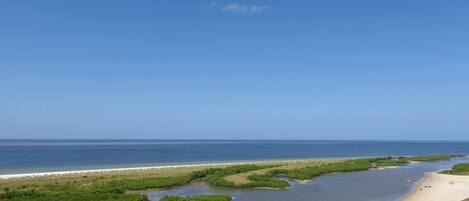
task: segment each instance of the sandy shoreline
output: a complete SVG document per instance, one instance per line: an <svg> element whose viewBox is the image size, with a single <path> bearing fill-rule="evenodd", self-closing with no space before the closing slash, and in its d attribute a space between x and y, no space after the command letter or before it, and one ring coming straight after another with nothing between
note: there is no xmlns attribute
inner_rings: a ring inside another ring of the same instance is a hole
<svg viewBox="0 0 469 201"><path fill-rule="evenodd" d="M65 171L46 172L32 173L9 174L0 175L0 179L12 179L30 177L53 176L69 175L76 174L96 173L111 172L129 171L136 170L141 170L164 169L174 168L195 167L203 167L231 165L248 164L252 164L261 163L263 162L233 162L229 163L216 163L198 164L176 165L153 166L143 167L118 168L96 169L85 170Z"/></svg>
<svg viewBox="0 0 469 201"><path fill-rule="evenodd" d="M469 198L469 176L449 175L434 173L428 173L425 177L416 184L412 192L402 199L400 201L461 201L465 199Z"/></svg>
<svg viewBox="0 0 469 201"><path fill-rule="evenodd" d="M228 166L233 165L252 164L275 163L282 163L307 161L322 160L320 159L303 159L299 160L282 160L260 161L251 161L229 162L212 163L194 164L168 165L156 166L133 167L125 168L113 168L95 169L83 170L61 171L44 172L32 173L6 174L0 175L0 179L6 180L10 179L29 178L48 176L52 176L75 175L93 173L98 173L121 172L127 171L150 170L166 169L179 168L206 167Z"/></svg>

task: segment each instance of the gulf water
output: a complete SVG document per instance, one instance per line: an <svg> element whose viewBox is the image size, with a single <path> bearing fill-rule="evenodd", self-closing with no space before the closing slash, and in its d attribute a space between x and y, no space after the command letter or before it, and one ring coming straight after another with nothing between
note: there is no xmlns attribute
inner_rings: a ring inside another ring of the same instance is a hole
<svg viewBox="0 0 469 201"><path fill-rule="evenodd" d="M78 170L91 169L183 164L204 163L235 161L271 160L286 159L302 159L334 157L386 156L425 155L448 154L469 154L469 142L421 141L323 141L311 140L289 141L253 140L0 140L0 174L25 173L52 171Z"/></svg>

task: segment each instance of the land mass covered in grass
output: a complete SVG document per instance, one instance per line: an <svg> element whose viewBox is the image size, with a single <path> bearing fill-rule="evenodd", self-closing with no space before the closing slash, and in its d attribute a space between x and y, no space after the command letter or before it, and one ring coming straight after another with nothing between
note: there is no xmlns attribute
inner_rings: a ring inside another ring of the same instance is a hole
<svg viewBox="0 0 469 201"><path fill-rule="evenodd" d="M436 155L434 156L422 156L404 157L399 157L399 161L407 162L411 161L420 162L428 162L439 161L448 160L452 158L459 157L463 157L466 155Z"/></svg>
<svg viewBox="0 0 469 201"><path fill-rule="evenodd" d="M444 174L459 175L469 175L469 163L460 163L462 164L457 164L452 167L452 169L444 171L440 172Z"/></svg>
<svg viewBox="0 0 469 201"><path fill-rule="evenodd" d="M393 158L389 157L377 158L344 159L324 160L296 161L271 163L238 165L212 168L200 168L188 170L182 169L176 173L170 172L163 174L155 172L143 172L136 176L136 172L119 175L109 175L105 176L93 175L83 175L79 177L56 177L46 182L39 180L31 181L27 180L0 182L3 189L0 195L0 201L28 201L32 200L47 201L148 201L146 195L133 192L149 189L163 189L181 186L196 181L203 181L214 187L225 188L250 188L263 187L281 189L289 187L289 183L285 181L276 179L276 177L283 177L294 180L308 180L324 174L367 170L374 168L403 165L411 161L434 161L450 159L461 155L447 155L445 156L426 156ZM161 201L224 201L231 200L231 196L223 195L216 195L212 196L196 196L188 197L170 196L166 197Z"/></svg>

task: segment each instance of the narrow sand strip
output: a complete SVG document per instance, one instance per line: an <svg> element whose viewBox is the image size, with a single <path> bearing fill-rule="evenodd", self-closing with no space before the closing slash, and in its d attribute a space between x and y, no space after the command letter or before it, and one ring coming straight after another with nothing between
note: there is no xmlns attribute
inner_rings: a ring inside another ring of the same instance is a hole
<svg viewBox="0 0 469 201"><path fill-rule="evenodd" d="M0 175L0 179L11 179L29 177L54 176L63 175L92 173L113 172L125 171L140 170L160 169L169 168L178 168L201 167L208 166L206 167L217 166L236 165L245 164L249 164L262 163L260 162L234 162L232 163L221 163L199 164L179 165L157 166L142 167L122 168L97 169L89 170L64 171L49 172L31 173L14 174L10 174Z"/></svg>
<svg viewBox="0 0 469 201"><path fill-rule="evenodd" d="M449 175L434 173L428 173L426 177L417 184L412 192L407 196L400 201L461 201L469 197L469 176L465 176Z"/></svg>
<svg viewBox="0 0 469 201"><path fill-rule="evenodd" d="M68 175L75 174L97 173L110 172L130 171L139 170L149 170L158 169L181 168L204 167L228 166L232 165L255 164L285 163L292 162L309 161L322 160L320 159L304 159L302 160L286 160L264 161L237 162L216 163L198 164L175 165L157 166L140 167L122 168L97 169L88 170L62 171L33 173L10 174L0 175L0 179L13 179L31 177L54 176Z"/></svg>

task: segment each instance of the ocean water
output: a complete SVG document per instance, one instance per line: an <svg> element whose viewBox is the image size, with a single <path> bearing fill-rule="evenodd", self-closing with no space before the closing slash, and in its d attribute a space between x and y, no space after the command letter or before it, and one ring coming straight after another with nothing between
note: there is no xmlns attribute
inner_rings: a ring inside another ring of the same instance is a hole
<svg viewBox="0 0 469 201"><path fill-rule="evenodd" d="M469 142L384 141L315 141L309 140L296 141L234 140L0 140L0 174L24 173L105 168L130 167L178 164L207 163L216 162L285 159L299 159L333 157L387 156L422 155L449 154L469 154Z"/></svg>

